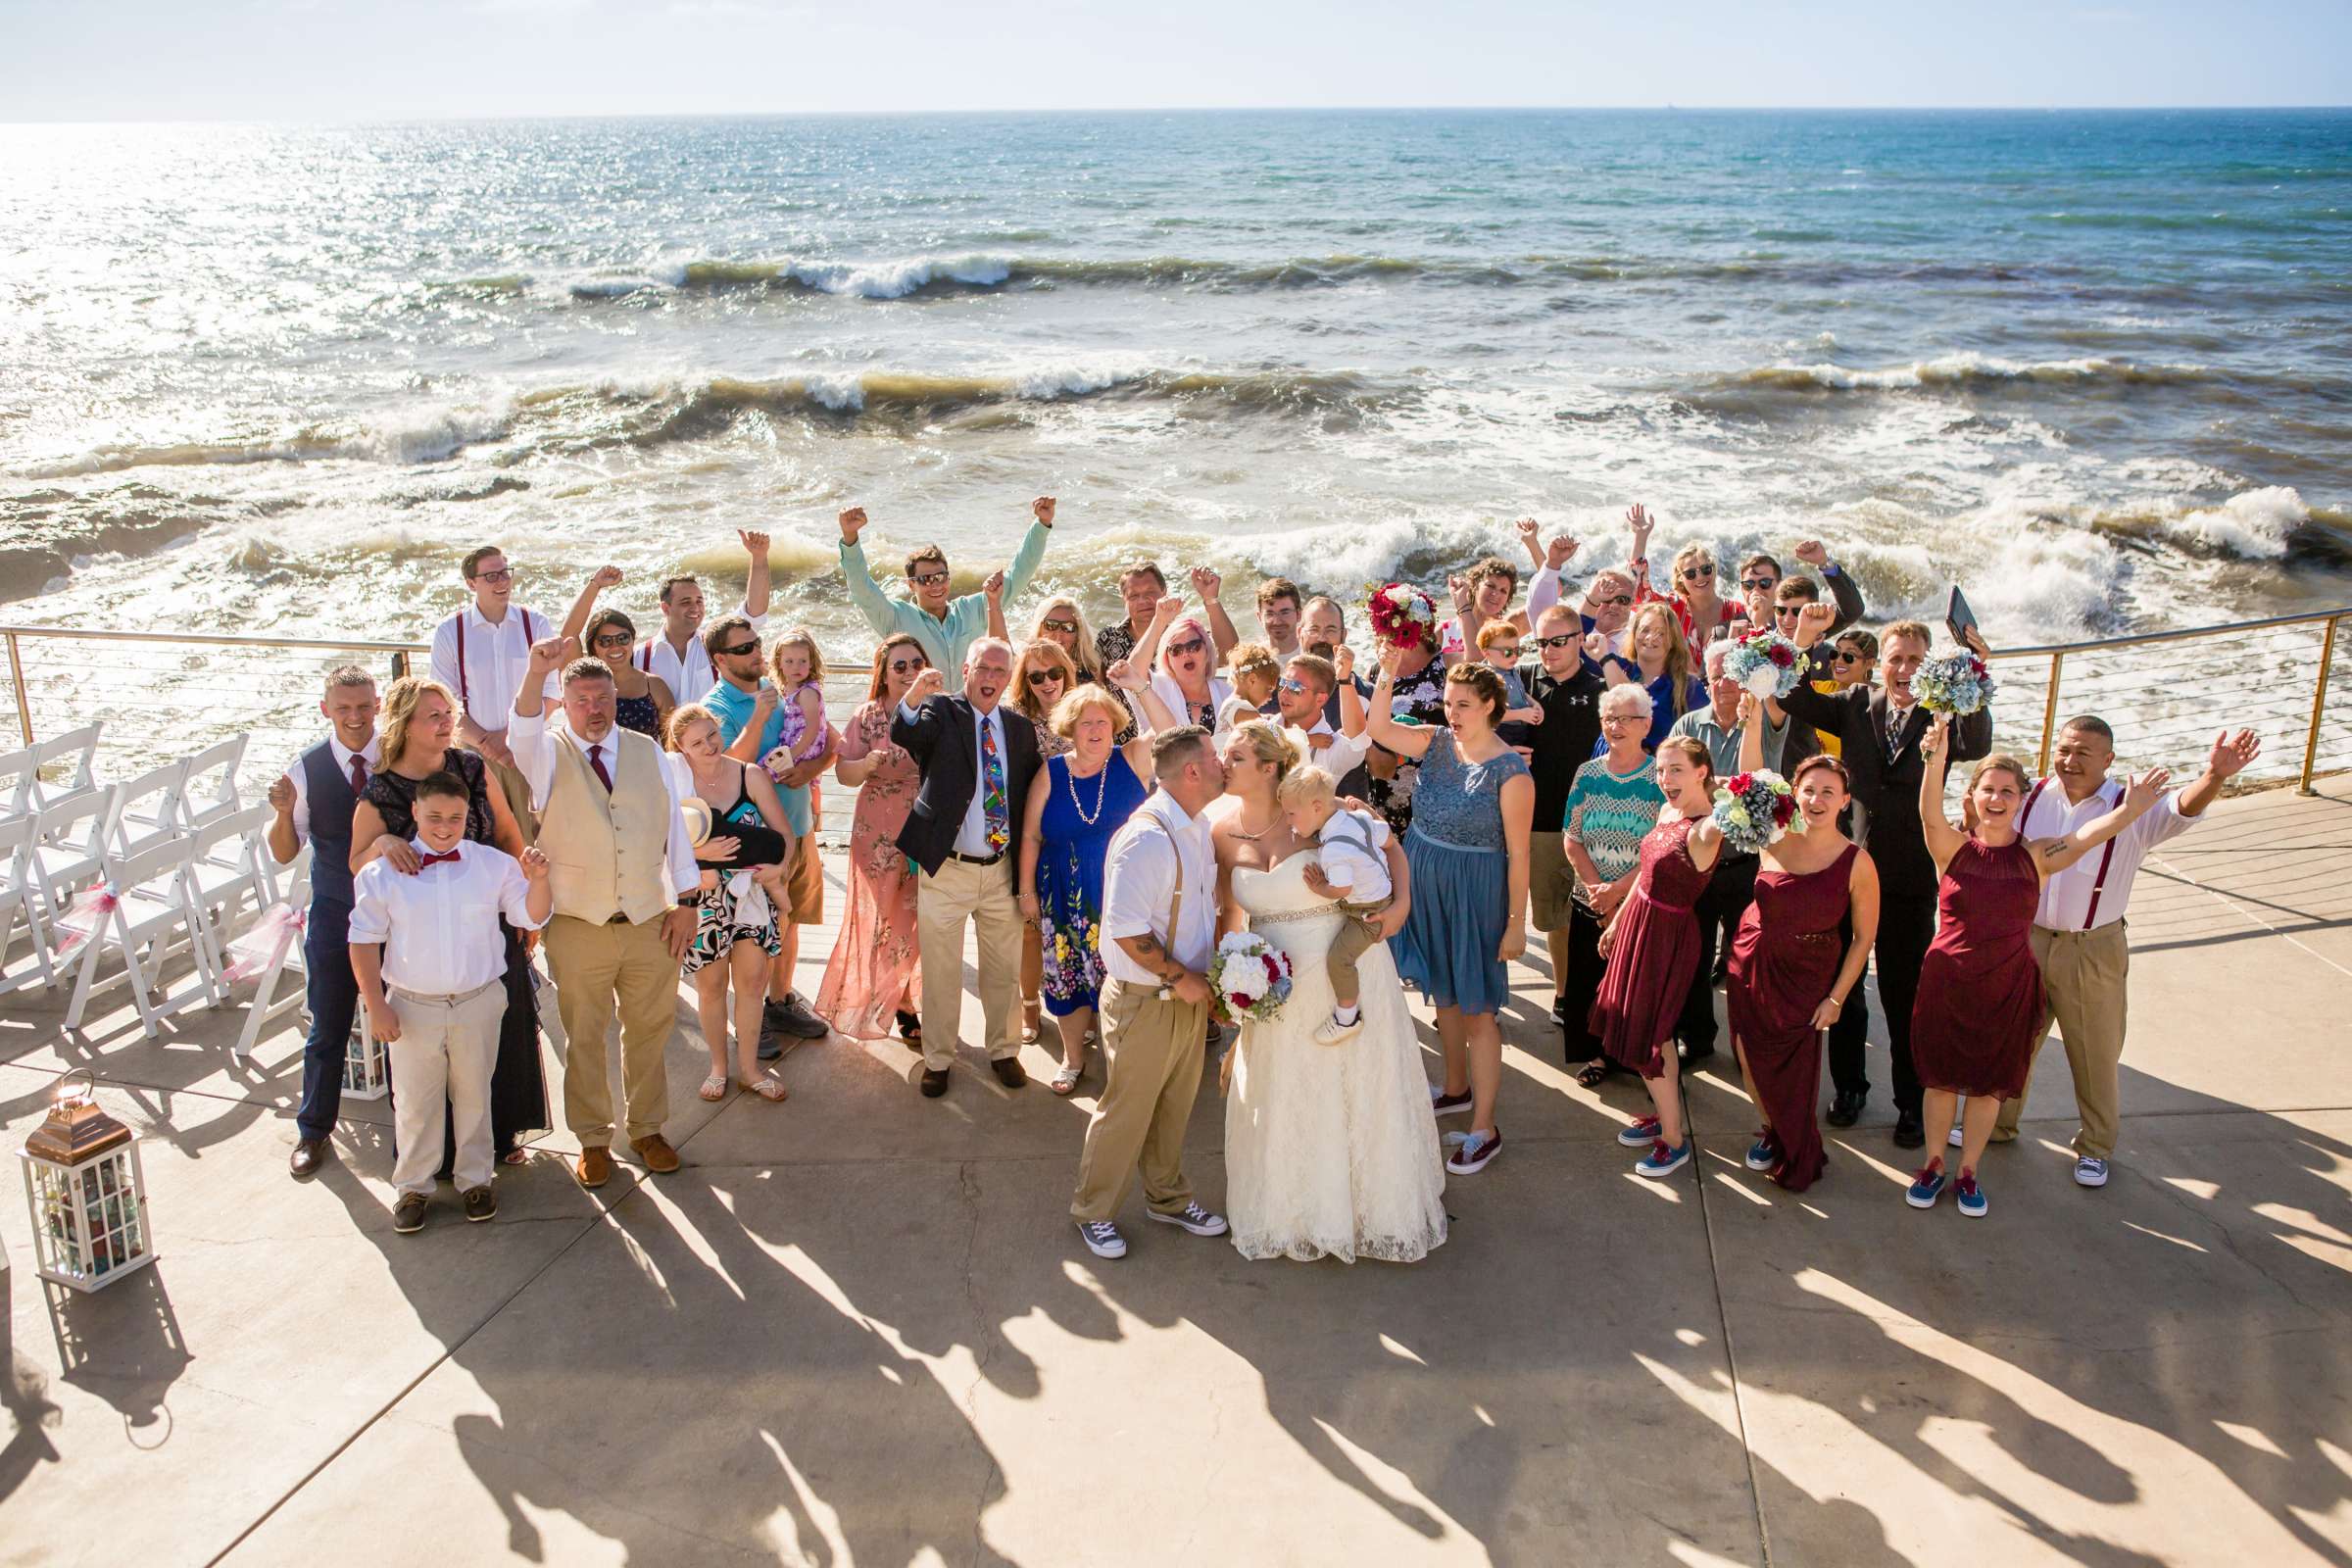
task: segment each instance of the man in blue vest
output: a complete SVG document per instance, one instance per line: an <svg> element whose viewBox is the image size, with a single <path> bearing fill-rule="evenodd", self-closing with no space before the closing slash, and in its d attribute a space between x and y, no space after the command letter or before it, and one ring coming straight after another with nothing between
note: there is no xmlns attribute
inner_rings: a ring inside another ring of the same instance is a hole
<svg viewBox="0 0 2352 1568"><path fill-rule="evenodd" d="M304 841L312 844L311 900L303 939L311 1025L305 1052L303 1085L290 1171L297 1178L313 1177L324 1162L338 1114L346 1053L361 996L350 964L347 929L353 904L353 874L349 866L354 808L380 757L375 725L378 699L374 678L364 668L346 665L327 674L320 710L330 723L328 736L300 754L267 793L274 815L268 832L271 853L280 864L293 860Z"/></svg>

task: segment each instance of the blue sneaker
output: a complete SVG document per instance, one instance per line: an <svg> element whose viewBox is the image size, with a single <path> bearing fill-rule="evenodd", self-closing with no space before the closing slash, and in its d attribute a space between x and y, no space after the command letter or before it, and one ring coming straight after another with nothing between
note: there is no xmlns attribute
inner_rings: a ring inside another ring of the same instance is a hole
<svg viewBox="0 0 2352 1568"><path fill-rule="evenodd" d="M1671 1148L1660 1138L1653 1140L1649 1154L1636 1164L1635 1170L1642 1176L1653 1178L1665 1178L1689 1163L1691 1157L1691 1145L1688 1139L1678 1148Z"/></svg>
<svg viewBox="0 0 2352 1568"><path fill-rule="evenodd" d="M2078 1159L2074 1168L2074 1179L2078 1185L2087 1188L2103 1187L2108 1181L2108 1165L2104 1159L2090 1156L2084 1156Z"/></svg>
<svg viewBox="0 0 2352 1568"><path fill-rule="evenodd" d="M1974 1171L1961 1173L1954 1185L1956 1203L1961 1214L1967 1217L1984 1217L1988 1209L1988 1202L1979 1187Z"/></svg>
<svg viewBox="0 0 2352 1568"><path fill-rule="evenodd" d="M1744 1164L1748 1170L1760 1172L1770 1172L1779 1162L1779 1152L1769 1133L1761 1133L1744 1156Z"/></svg>
<svg viewBox="0 0 2352 1568"><path fill-rule="evenodd" d="M1646 1148L1658 1139L1660 1128L1659 1119L1655 1115L1639 1118L1628 1127L1622 1128L1616 1136L1621 1146L1639 1149Z"/></svg>
<svg viewBox="0 0 2352 1568"><path fill-rule="evenodd" d="M1947 1182L1947 1178L1939 1162L1920 1169L1906 1193L1906 1200L1912 1207L1927 1209L1934 1207Z"/></svg>

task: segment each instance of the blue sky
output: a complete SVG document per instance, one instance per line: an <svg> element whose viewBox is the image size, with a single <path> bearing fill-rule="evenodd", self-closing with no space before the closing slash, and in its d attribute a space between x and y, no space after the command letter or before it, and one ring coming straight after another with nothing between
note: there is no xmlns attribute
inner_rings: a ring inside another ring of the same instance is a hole
<svg viewBox="0 0 2352 1568"><path fill-rule="evenodd" d="M2352 101L2352 5L2343 0L2224 0L2220 3L1872 4L1566 3L1562 0L1179 0L1175 3L930 0L0 0L0 120L334 120L560 115L1271 106L1779 106L1831 107L2341 105Z"/></svg>

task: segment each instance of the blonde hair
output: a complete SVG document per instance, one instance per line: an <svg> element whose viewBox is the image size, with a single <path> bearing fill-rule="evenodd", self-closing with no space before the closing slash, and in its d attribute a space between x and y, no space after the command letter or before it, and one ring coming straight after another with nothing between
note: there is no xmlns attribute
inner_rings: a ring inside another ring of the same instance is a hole
<svg viewBox="0 0 2352 1568"><path fill-rule="evenodd" d="M1993 753L1979 760L1972 769L1969 780L1969 793L1972 793L1988 772L2006 771L2013 776L2021 793L2028 791L2033 787L2033 779L2022 760L2012 754Z"/></svg>
<svg viewBox="0 0 2352 1568"><path fill-rule="evenodd" d="M1624 638L1625 658L1639 669L1639 649L1644 621L1654 619L1663 625L1666 636L1664 673L1670 678L1669 705L1673 713L1679 715L1686 711L1690 686L1696 674L1689 642L1684 635L1679 619L1671 606L1658 600L1636 607Z"/></svg>
<svg viewBox="0 0 2352 1568"><path fill-rule="evenodd" d="M1031 659L1042 653L1060 671L1065 694L1078 684L1070 656L1059 643L1045 637L1035 637L1024 644L1016 655L1010 693L1013 707L1034 719L1045 722L1051 715L1037 711L1033 705L1033 690L1031 682Z"/></svg>
<svg viewBox="0 0 2352 1568"><path fill-rule="evenodd" d="M1336 798L1336 782L1331 774L1320 766L1309 763L1293 768L1280 779L1275 792L1277 803L1286 808L1319 805Z"/></svg>
<svg viewBox="0 0 2352 1568"><path fill-rule="evenodd" d="M461 711L456 695L445 685L432 677L411 675L394 680L383 694L379 721L379 755L382 766L391 767L400 760L408 739L408 731L420 702L427 694L437 694L449 704L454 713Z"/></svg>
<svg viewBox="0 0 2352 1568"><path fill-rule="evenodd" d="M821 652L811 632L804 627L795 627L779 635L769 653L769 665L780 689L784 683L780 671L782 656L786 650L797 647L806 650L809 669L804 685L820 686L826 672Z"/></svg>
<svg viewBox="0 0 2352 1568"><path fill-rule="evenodd" d="M1701 561L1717 568L1715 580L1720 581L1721 569L1713 555L1711 547L1702 543L1693 542L1686 545L1675 554L1670 564L1670 577L1671 591L1677 594L1683 593L1683 576L1688 565Z"/></svg>
<svg viewBox="0 0 2352 1568"><path fill-rule="evenodd" d="M1129 710L1109 689L1091 681L1079 685L1065 694L1055 706L1048 721L1049 727L1064 739L1074 740L1077 726L1089 709L1100 708L1109 712L1115 731L1131 722Z"/></svg>
<svg viewBox="0 0 2352 1568"><path fill-rule="evenodd" d="M671 710L662 737L664 748L672 752L678 752L680 739L688 725L697 722L709 722L723 735L723 727L711 710L700 703L686 703Z"/></svg>
<svg viewBox="0 0 2352 1568"><path fill-rule="evenodd" d="M1059 610L1076 622L1075 650L1065 649L1076 668L1076 677L1079 682L1100 682L1104 676L1092 622L1075 599L1064 596L1049 599L1040 609L1030 634L1032 640L1051 637L1043 628L1045 618Z"/></svg>
<svg viewBox="0 0 2352 1568"><path fill-rule="evenodd" d="M1231 736L1245 743L1257 761L1274 766L1276 787L1302 760L1300 752L1283 729L1261 718L1248 720L1234 727Z"/></svg>

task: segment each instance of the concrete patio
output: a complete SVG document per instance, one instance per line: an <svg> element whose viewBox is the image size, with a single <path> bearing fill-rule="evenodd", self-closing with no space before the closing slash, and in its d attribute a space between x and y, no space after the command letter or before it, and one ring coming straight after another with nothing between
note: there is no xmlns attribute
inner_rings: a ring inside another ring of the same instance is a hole
<svg viewBox="0 0 2352 1568"><path fill-rule="evenodd" d="M2352 1561L2352 793L2340 779L2315 800L2281 790L2235 798L2150 862L2134 902L2133 1022L2115 1181L2094 1194L2068 1179L2072 1102L2062 1052L2044 1054L2022 1141L1986 1158L1987 1221L1906 1208L1884 1086L1865 1125L1831 1137L1831 1176L1792 1198L1740 1166L1751 1115L1731 1068L1713 1063L1691 1089L1703 1157L1673 1183L1641 1182L1612 1137L1641 1098L1630 1079L1580 1092L1562 1073L1543 967L1521 969L1502 1109L1511 1149L1487 1174L1450 1181L1451 1241L1422 1265L1244 1263L1226 1246L1138 1225L1125 1261L1093 1260L1062 1218L1092 1093L1004 1092L969 1053L945 1102L918 1099L910 1052L827 1038L787 1058L788 1104L696 1100L706 1056L687 1007L669 1056L680 1173L579 1191L550 1137L531 1165L503 1174L498 1221L467 1227L445 1198L420 1236L391 1232L384 1102L349 1103L334 1165L309 1185L286 1177L301 1041L287 1026L233 1062L238 1009L181 1015L162 1042L144 1040L119 989L90 1028L61 1037L64 993L0 997L0 1126L20 1147L64 1067L95 1070L108 1107L142 1131L160 1262L88 1298L37 1280L23 1203L0 1200L9 1330L0 1559L12 1564L849 1563L2212 1564ZM1212 1084L1193 1124L1194 1176L1219 1198L1222 1119ZM831 932L805 943L812 991Z"/></svg>

